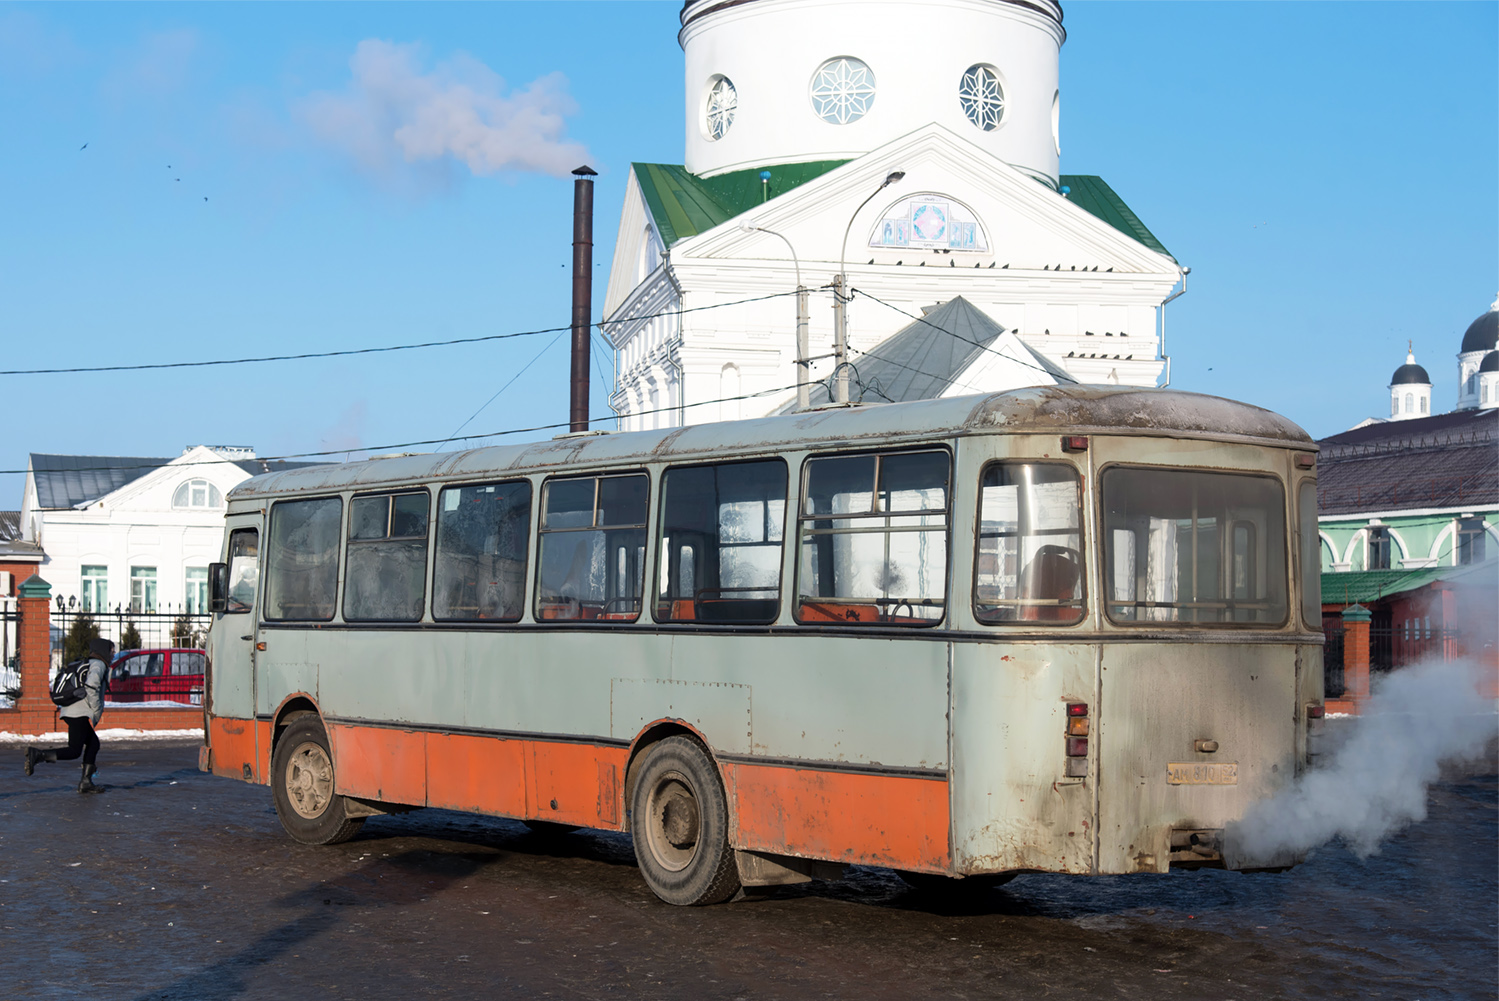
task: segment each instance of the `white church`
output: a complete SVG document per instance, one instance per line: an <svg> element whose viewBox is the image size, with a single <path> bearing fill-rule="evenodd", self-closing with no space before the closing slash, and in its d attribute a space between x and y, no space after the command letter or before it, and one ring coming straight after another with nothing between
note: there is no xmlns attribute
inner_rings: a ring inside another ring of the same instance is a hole
<svg viewBox="0 0 1499 1001"><path fill-rule="evenodd" d="M617 354L617 388L611 402L625 431L757 416L797 406L797 285L810 289L809 359L813 406L827 400L834 369L834 277L847 275L847 374L850 400L872 402L948 396L1068 382L1155 386L1165 377L1164 308L1186 272L1101 177L1061 173L1059 53L1066 36L1060 2L1047 0L686 0L680 16L686 71L686 164L633 163L604 304L604 329Z"/></svg>

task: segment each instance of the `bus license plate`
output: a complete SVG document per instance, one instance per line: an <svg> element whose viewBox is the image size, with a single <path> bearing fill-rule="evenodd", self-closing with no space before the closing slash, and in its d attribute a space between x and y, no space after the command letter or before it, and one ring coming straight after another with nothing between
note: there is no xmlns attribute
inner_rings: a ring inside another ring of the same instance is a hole
<svg viewBox="0 0 1499 1001"><path fill-rule="evenodd" d="M1168 763L1167 783L1175 785L1189 784L1198 785L1237 785L1237 763Z"/></svg>

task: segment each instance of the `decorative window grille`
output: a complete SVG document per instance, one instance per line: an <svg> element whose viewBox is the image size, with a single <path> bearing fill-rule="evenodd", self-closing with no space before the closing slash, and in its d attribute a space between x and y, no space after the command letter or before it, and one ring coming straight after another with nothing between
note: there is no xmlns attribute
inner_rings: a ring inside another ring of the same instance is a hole
<svg viewBox="0 0 1499 1001"><path fill-rule="evenodd" d="M815 113L826 122L837 125L849 124L865 116L872 106L876 91L874 74L863 61L851 57L838 57L824 63L816 72L811 83L810 96Z"/></svg>
<svg viewBox="0 0 1499 1001"><path fill-rule="evenodd" d="M997 72L991 65L975 64L967 69L961 77L959 88L960 103L965 115L972 124L984 131L992 131L1000 125L1004 111L1004 96Z"/></svg>
<svg viewBox="0 0 1499 1001"><path fill-rule="evenodd" d="M732 124L737 110L737 92L731 80L720 75L714 77L709 88L705 107L707 137L712 141L717 141L724 136Z"/></svg>

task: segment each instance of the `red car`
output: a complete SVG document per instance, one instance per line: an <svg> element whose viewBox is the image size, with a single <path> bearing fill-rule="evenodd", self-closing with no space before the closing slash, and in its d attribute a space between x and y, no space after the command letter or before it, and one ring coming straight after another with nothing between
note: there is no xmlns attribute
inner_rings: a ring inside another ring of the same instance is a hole
<svg viewBox="0 0 1499 1001"><path fill-rule="evenodd" d="M119 654L110 666L107 700L114 703L135 703L157 701L170 701L193 705L202 705L206 654L200 649L165 648L145 650L128 650Z"/></svg>

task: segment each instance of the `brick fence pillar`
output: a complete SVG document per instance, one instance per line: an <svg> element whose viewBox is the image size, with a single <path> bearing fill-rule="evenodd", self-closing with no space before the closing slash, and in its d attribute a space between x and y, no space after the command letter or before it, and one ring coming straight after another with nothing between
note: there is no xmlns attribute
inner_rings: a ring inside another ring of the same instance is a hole
<svg viewBox="0 0 1499 1001"><path fill-rule="evenodd" d="M50 697L51 638L50 631L50 603L51 585L38 576L34 575L18 587L18 610L19 620L17 649L21 684L21 696L16 707L19 712L19 732L29 735L58 731L59 727L56 707Z"/></svg>
<svg viewBox="0 0 1499 1001"><path fill-rule="evenodd" d="M1351 704L1353 712L1358 713L1363 702L1368 699L1370 690L1370 626L1372 615L1368 609L1356 603L1344 610L1341 617L1344 629L1343 664L1345 693L1342 699Z"/></svg>

